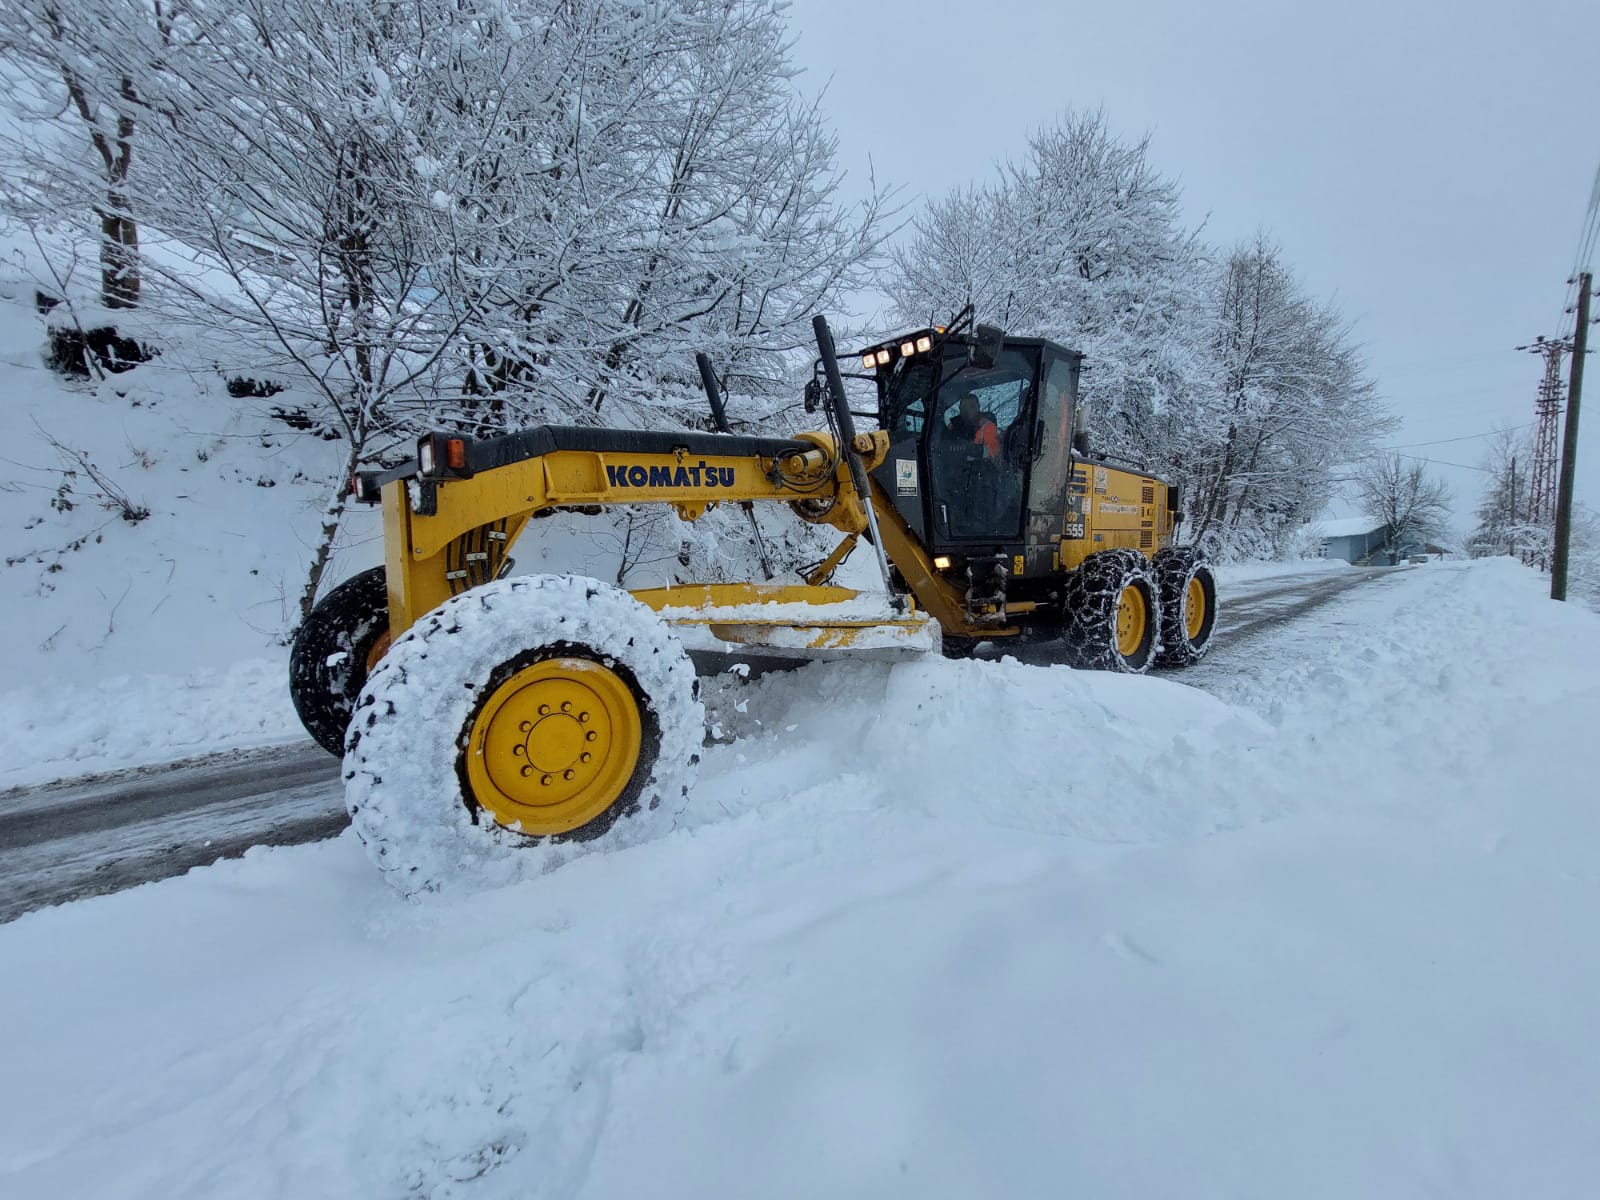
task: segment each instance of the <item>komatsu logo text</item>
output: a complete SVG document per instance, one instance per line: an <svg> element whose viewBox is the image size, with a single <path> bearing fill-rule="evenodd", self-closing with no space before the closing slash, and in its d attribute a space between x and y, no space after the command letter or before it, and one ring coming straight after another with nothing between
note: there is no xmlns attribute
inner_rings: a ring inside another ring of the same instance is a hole
<svg viewBox="0 0 1600 1200"><path fill-rule="evenodd" d="M642 465L626 466L607 464L606 469L609 485L616 488L629 487L637 488L694 487L713 489L720 487L730 488L734 485L736 476L735 468L713 466L703 461L695 465L664 466L654 465L647 467Z"/></svg>

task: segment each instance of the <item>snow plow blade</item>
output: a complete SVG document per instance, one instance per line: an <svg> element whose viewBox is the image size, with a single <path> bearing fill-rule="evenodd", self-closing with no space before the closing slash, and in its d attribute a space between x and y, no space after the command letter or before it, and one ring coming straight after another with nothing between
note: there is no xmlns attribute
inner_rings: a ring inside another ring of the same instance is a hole
<svg viewBox="0 0 1600 1200"><path fill-rule="evenodd" d="M655 611L671 626L690 654L735 654L805 660L825 660L841 658L893 661L939 652L941 641L940 625L925 612L894 612L885 599L842 587L756 584L719 584L636 590L631 595Z"/></svg>

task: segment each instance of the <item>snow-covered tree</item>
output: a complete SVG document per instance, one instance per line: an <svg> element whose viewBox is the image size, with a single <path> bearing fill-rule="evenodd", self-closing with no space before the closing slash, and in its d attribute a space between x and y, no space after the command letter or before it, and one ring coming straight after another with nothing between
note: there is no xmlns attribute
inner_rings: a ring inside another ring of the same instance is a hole
<svg viewBox="0 0 1600 1200"><path fill-rule="evenodd" d="M1501 431L1490 444L1483 457L1483 468L1488 477L1483 495L1475 511L1477 524L1469 540L1469 551L1474 558L1532 552L1544 540L1543 531L1529 527L1527 519L1532 471L1532 446L1529 440L1510 431Z"/></svg>
<svg viewBox="0 0 1600 1200"><path fill-rule="evenodd" d="M1600 612L1600 516L1581 502L1574 502L1568 552L1568 596Z"/></svg>
<svg viewBox="0 0 1600 1200"><path fill-rule="evenodd" d="M1006 166L999 180L930 200L909 243L897 249L888 289L900 322L921 325L971 303L983 319L1025 334L1051 337L1087 354L1081 394L1090 408L1096 449L1146 462L1184 485L1191 522L1185 534L1222 554L1282 554L1330 496L1335 465L1363 455L1388 424L1347 324L1333 306L1307 297L1275 247L1262 237L1219 258L1180 224L1178 188L1150 165L1148 140L1127 141L1114 135L1103 112L1069 114L1034 137L1023 160Z"/></svg>
<svg viewBox="0 0 1600 1200"><path fill-rule="evenodd" d="M1315 301L1304 293L1275 246L1260 236L1230 252L1209 285L1214 318L1208 354L1212 386L1190 392L1191 403L1174 406L1167 426L1168 460L1190 483L1192 536L1227 549L1264 554L1282 550L1295 530L1322 511L1332 493L1334 467L1368 452L1373 438L1391 425L1377 401L1374 388L1345 321L1332 305Z"/></svg>
<svg viewBox="0 0 1600 1200"><path fill-rule="evenodd" d="M93 217L98 232L102 304L113 309L137 306L141 289L140 225L129 185L136 145L142 141L141 126L148 114L140 84L159 68L161 52L174 38L170 8L121 0L54 0L0 6L0 60L20 124L0 123L0 199L8 212L36 222L59 217L62 203ZM106 46L120 47L113 55L101 53Z"/></svg>
<svg viewBox="0 0 1600 1200"><path fill-rule="evenodd" d="M704 417L693 353L705 349L725 371L725 382L746 398L788 384L787 352L809 339L809 317L858 284L882 234L882 192L856 210L837 200L836 144L817 107L794 93L781 5L769 0L689 0L663 8L620 7L590 0L540 6L539 88L522 99L545 115L508 123L490 174L477 179L469 204L494 217L470 252L482 262L509 261L510 285L467 292L472 351L467 390L529 416L629 424L680 424ZM541 234L533 253L501 244L497 230L529 228ZM499 88L483 90L472 107L504 106Z"/></svg>
<svg viewBox="0 0 1600 1200"><path fill-rule="evenodd" d="M1355 480L1356 493L1366 514L1386 527L1385 547L1393 562L1402 545L1411 540L1440 538L1448 529L1452 493L1447 484L1428 475L1426 461L1403 459L1394 455L1378 455L1365 462L1358 471Z"/></svg>
<svg viewBox="0 0 1600 1200"><path fill-rule="evenodd" d="M900 322L923 324L972 303L982 319L1031 336L1047 336L1086 353L1083 398L1094 412L1098 446L1105 451L1144 458L1159 450L1153 416L1173 397L1201 383L1205 334L1203 254L1195 236L1179 225L1179 188L1158 173L1148 159L1148 139L1125 141L1112 132L1104 112L1070 112L1032 137L1023 159L1004 167L1000 181L929 202L909 243L896 250L887 289Z"/></svg>
<svg viewBox="0 0 1600 1200"><path fill-rule="evenodd" d="M816 104L796 92L780 0L684 0L661 6L602 0L223 0L60 0L79 35L68 61L89 94L125 98L141 133L140 154L117 184L117 212L139 211L150 247L143 273L163 316L202 325L218 346L276 344L280 367L321 392L320 422L344 432L350 466L404 444L423 426L457 425L482 434L541 420L669 427L704 419L693 351L708 350L723 369L735 420L759 423L777 408L812 315L858 284L882 237L884 193L857 207L840 201L835 141ZM59 218L104 202L81 172L51 176ZM327 509L329 540L343 511L342 478ZM317 588L326 541L308 580L307 603ZM72 89L40 68L37 88Z"/></svg>

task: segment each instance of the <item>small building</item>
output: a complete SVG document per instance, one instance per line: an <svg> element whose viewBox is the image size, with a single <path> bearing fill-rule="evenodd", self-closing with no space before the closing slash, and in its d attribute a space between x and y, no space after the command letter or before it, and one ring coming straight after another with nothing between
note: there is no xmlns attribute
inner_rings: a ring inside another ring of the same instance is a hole
<svg viewBox="0 0 1600 1200"><path fill-rule="evenodd" d="M1389 565L1407 561L1412 555L1422 555L1428 551L1422 538L1409 535L1403 536L1397 545L1390 547L1390 528L1388 524L1368 517L1352 517L1320 520L1314 523L1322 536L1319 553L1321 557L1341 559L1355 565Z"/></svg>

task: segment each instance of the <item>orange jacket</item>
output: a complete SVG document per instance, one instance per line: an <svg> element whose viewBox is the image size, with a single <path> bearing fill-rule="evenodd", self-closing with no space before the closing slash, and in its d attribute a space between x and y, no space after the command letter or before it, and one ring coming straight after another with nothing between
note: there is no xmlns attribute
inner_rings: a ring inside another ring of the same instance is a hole
<svg viewBox="0 0 1600 1200"><path fill-rule="evenodd" d="M993 458L999 455L1000 448L997 428L993 421L981 420L973 438L974 444L982 444L985 448L986 457Z"/></svg>

